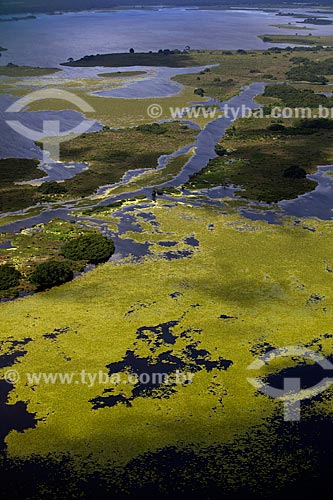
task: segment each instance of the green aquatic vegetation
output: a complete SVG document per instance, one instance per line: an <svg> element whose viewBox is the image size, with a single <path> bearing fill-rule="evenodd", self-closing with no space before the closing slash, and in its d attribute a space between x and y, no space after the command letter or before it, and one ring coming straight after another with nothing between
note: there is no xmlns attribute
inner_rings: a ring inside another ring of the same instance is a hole
<svg viewBox="0 0 333 500"><path fill-rule="evenodd" d="M77 217L87 217L85 216L101 219L107 218L105 219L111 218L111 221L115 220L114 212L118 209L123 206L133 206L140 207L141 203L147 204L148 203L154 203L144 195L140 195L133 198L129 198L115 202L109 204L105 206L98 206L81 210L76 210L70 213L72 216Z"/></svg>
<svg viewBox="0 0 333 500"><path fill-rule="evenodd" d="M13 431L6 438L9 455L13 457L69 453L80 462L89 456L95 461L95 467L110 460L120 465L142 453L170 446L191 445L195 451L218 443L230 445L236 455L243 451L242 439L255 428L264 429L269 418L282 410L281 403L259 395L247 381L246 367L259 355L256 346L263 343L275 346L304 345L320 337L322 353L331 352L333 340L323 335L331 330L333 312L330 307L332 296L332 277L326 268L333 268L331 223L315 221L315 233L289 224L275 226L246 220L237 215L222 215L209 208L191 208L181 204L167 210L158 202L148 211L155 215L159 225L160 241L181 241L193 235L200 245L191 257L169 261L154 254L139 263L107 263L68 284L41 294L0 306L2 326L1 338L5 340L14 333L18 340L31 336L26 355L15 365L22 377L11 393L10 401L28 401L29 412L36 412L39 421L36 428L20 433ZM150 370L165 351L171 351L183 366L191 365L187 348L188 344L207 352L206 361L230 360L233 364L223 371L216 366L195 370L192 384L176 386L171 394L141 395L131 401L131 406L121 403L111 407L93 408L93 401L103 396L104 389L112 389L130 399L133 390L132 386L81 383L77 384L26 384L26 372L68 372L78 374L82 371L107 374L109 365L124 360L130 350L140 359L149 358ZM158 326L169 322L174 343L166 340ZM59 330L67 332L52 339L45 335ZM322 297L320 302L308 301L314 295ZM147 227L145 234L146 241L153 236ZM318 409L329 411L325 402ZM229 469L228 481L234 474Z"/></svg>
<svg viewBox="0 0 333 500"><path fill-rule="evenodd" d="M70 457L72 476L83 482L90 473L118 480L125 493L134 484L146 487L155 479L164 478L163 460L170 450L183 458L173 476L198 486L215 479L222 488L233 489L254 487L253 464L259 464L257 470L262 482L271 480L278 459L277 487L311 468L310 450L299 449L296 457L281 447L282 403L260 394L247 381L247 366L268 348L299 344L330 356L333 347L332 334L332 223L305 219L297 226L292 218L285 219L280 226L246 220L237 211L246 201L226 199L223 207L191 207L191 195L177 202L177 190L164 190L175 195L172 200L138 201L134 200L108 207L84 208L91 200L83 198L81 210L72 214L87 217L90 231L98 227L88 217L101 219L113 228L119 221L113 212L128 203L142 232L130 231L120 237L148 244L150 253L143 259L117 259L54 289L10 303L0 304L2 354L12 354L12 340L26 345L12 366L22 376L10 392L7 403L10 407L21 401L26 402L29 413L36 414L36 427L19 432L12 430L5 439L9 459L20 468L23 460L54 459L59 464L64 456ZM194 179L194 187L207 187L224 183L238 183L246 190L238 194L269 201L312 189L313 183L303 179L289 179L289 188L283 175L292 160L312 172L317 164L331 158L331 131L322 129L306 136L299 125L283 120L283 130L270 120L240 120L217 149L221 156ZM194 152L171 159L165 169L156 170L156 156L191 143L193 136L174 125L163 125L163 134L153 134L157 127L93 134L71 142L65 152L74 158L89 157L94 177L80 180L79 193L89 188L87 183L120 178L122 165L125 170L140 165L152 169L131 182L140 186L155 185L173 178ZM89 229L61 221L26 229L13 238L13 250L0 249L0 256L11 262L26 276L45 260L63 262L60 253L65 243L78 240ZM219 87L218 74L227 70L222 67L200 75L206 82L201 84L213 92L234 92L240 84L264 77L254 69L264 67L274 78L283 75L289 66L287 54L268 55L255 53L223 55L212 51L209 57L224 63L229 57L234 81ZM128 127L130 120L137 125L127 101L100 99L98 112L111 121L121 116ZM172 383L145 387L140 382L126 383L128 372L140 373L140 366L149 372L166 369ZM27 373L47 373L74 373L73 383L27 383ZM330 391L303 412L307 416L332 417ZM297 359L276 363L255 374L262 377L296 365ZM148 101L133 100L132 106L143 115ZM186 383L176 384L177 369L187 373ZM82 370L96 376L94 384L82 376ZM112 373L123 377L118 384L107 379ZM129 462L130 466L122 477L123 467ZM192 75L183 75L191 82ZM110 119L113 104L116 110Z"/></svg>

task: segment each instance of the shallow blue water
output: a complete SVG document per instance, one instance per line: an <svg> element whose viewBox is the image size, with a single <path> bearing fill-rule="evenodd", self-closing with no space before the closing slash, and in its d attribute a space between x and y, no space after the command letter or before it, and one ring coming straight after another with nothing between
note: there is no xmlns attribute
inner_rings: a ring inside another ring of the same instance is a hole
<svg viewBox="0 0 333 500"><path fill-rule="evenodd" d="M179 93L182 87L179 83L171 80L171 78L177 75L185 74L198 73L208 66L200 66L202 67L182 68L154 68L154 71L147 74L136 81L127 84L121 87L108 90L98 91L93 94L104 97L125 98L142 98L165 97ZM132 67L132 71L139 70L146 70L146 67ZM125 67L122 71L126 71Z"/></svg>
<svg viewBox="0 0 333 500"><path fill-rule="evenodd" d="M308 176L309 179L318 183L317 187L312 191L300 196L293 200L289 200L280 202L279 205L285 214L300 217L317 217L324 220L329 220L333 218L333 166L319 166L317 173Z"/></svg>
<svg viewBox="0 0 333 500"><path fill-rule="evenodd" d="M52 161L49 157L47 162L43 163L43 151L35 144L34 140L28 138L12 129L6 122L12 120L18 121L25 126L37 133L36 141L41 139L46 136L43 132L43 123L47 120L60 122L60 133L64 134L69 130L80 124L84 118L82 114L71 110L55 111L29 112L19 112L11 113L6 111L10 105L14 103L16 99L8 95L0 95L0 158L35 158L41 160L41 169L47 173L47 177L43 177L43 181L60 180L68 179L73 177L87 168L87 164L81 163L69 162L65 163ZM97 122L88 120L91 125L90 132L101 130L101 125ZM36 182L41 182L37 178Z"/></svg>
<svg viewBox="0 0 333 500"><path fill-rule="evenodd" d="M6 112L10 105L17 101L17 99L3 93L0 97L0 158L16 157L17 158L42 158L42 152L40 148L35 145L34 141L20 134L11 128L6 121L18 121L25 126L37 133L36 140L40 140L46 135L43 132L43 123L46 121L52 121L59 122L60 126L60 135L66 135L67 132L80 124L84 120L88 120L81 113L69 110L57 111L23 112ZM94 121L91 121L90 133L101 129L101 125Z"/></svg>

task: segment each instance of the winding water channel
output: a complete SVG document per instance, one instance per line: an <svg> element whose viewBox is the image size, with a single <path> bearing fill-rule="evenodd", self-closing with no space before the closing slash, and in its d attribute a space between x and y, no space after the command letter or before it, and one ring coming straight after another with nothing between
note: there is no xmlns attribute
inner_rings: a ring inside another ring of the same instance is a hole
<svg viewBox="0 0 333 500"><path fill-rule="evenodd" d="M131 170L126 173L121 181L111 186L103 186L98 189L98 196L106 195L111 188L124 185L124 193L109 196L101 201L97 199L95 204L93 198L91 205L84 208L93 208L97 206L106 206L116 202L143 195L149 199L153 199L153 191L167 187L179 187L186 183L191 176L204 168L210 160L216 157L215 146L221 139L234 120L233 115L229 113L209 122L205 128L199 132L194 143L171 154L162 156L159 160L157 168L161 170L166 167L170 158L184 154L194 147L194 154L175 177L158 185L149 186L136 190L126 190L125 185L132 179L149 169ZM318 182L317 189L294 200L283 201L278 204L279 210L273 210L268 205L266 212L262 204L258 204L259 211L255 209L255 203L251 203L252 209L247 208L248 201L244 200L244 207L239 208L241 215L253 220L265 220L270 223L281 223L281 216L286 215L300 217L304 216L328 219L332 218L333 196L333 176L327 174L333 170L332 166L319 167L317 173L308 177ZM1 232L12 233L18 233L22 228L26 228L58 218L66 220L78 220L84 223L84 218L72 216L82 207L76 207L75 201L66 203L63 207L49 205L41 206L41 213L30 217L26 216L26 210L16 214L22 214L22 219L18 219L0 227ZM123 257L128 255L141 256L147 253L148 247L130 240L126 240L120 236L133 229L132 222L128 218L128 209L124 208L117 211L117 216L119 220L118 231L107 234L115 240L116 249L115 258ZM225 106L239 110L246 109L255 109L260 106L255 101L255 97L263 93L266 84L262 82L256 82L242 89L240 93L226 102L212 101L213 105L223 110ZM223 208L223 197L233 197L237 187L222 187L201 190L194 193L183 191L185 200L195 206L206 204L213 204ZM25 124L38 128L44 119L57 116L57 112L44 112L40 113L22 112ZM73 112L61 112L67 126L75 126L76 120L83 118L81 114ZM14 155L20 157L32 148L30 157L36 157L36 149L29 144L23 144L25 139L21 138L22 150ZM59 168L65 169L65 165L57 164L58 169L52 170L47 180L54 179L59 180ZM95 219L93 224L105 232L105 222ZM123 96L128 98L131 93L131 86L124 86L122 90ZM73 164L72 171L74 175L83 168L85 164ZM164 76L168 82L172 72L167 72ZM188 194L197 194L189 199L185 197ZM156 77L156 73L152 72L151 77L153 81ZM100 128L100 124L94 124L95 130ZM9 103L8 95L4 102ZM173 199L165 195L165 199ZM139 87L143 84L138 82Z"/></svg>

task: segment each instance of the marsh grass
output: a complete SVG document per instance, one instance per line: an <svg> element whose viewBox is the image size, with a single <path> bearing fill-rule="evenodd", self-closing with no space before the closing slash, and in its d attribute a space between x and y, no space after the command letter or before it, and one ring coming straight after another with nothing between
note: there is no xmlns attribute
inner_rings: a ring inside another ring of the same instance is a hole
<svg viewBox="0 0 333 500"><path fill-rule="evenodd" d="M276 120L267 119L245 118L237 121L222 140L220 145L230 151L224 156L213 160L199 173L190 179L188 186L192 188L201 188L222 185L236 185L241 187L242 191L234 194L242 197L272 203L285 199L292 199L316 188L316 183L308 179L291 179L284 176L284 170L296 165L304 169L308 174L316 172L317 166L332 163L333 159L333 150L332 146L333 130L312 130L310 135L303 130L297 128L297 122L290 120L278 120L286 126L284 130L277 132L269 128Z"/></svg>
<svg viewBox="0 0 333 500"><path fill-rule="evenodd" d="M94 193L98 187L120 181L123 175L130 169L149 168L154 169L157 165L160 156L169 154L192 143L196 132L177 123L165 123L159 127L163 133L158 134L138 128L115 130L109 130L83 135L78 138L63 144L61 151L61 158L66 161L86 161L89 165L89 169L64 182L69 194L76 196L86 196Z"/></svg>

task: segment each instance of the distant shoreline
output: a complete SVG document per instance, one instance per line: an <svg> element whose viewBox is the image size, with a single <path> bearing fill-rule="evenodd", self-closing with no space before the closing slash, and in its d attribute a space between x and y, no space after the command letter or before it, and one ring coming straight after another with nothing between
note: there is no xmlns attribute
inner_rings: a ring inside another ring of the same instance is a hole
<svg viewBox="0 0 333 500"><path fill-rule="evenodd" d="M26 15L28 16L17 17L15 16L7 18L0 18L0 22L14 22L26 20L33 20L38 18L34 15Z"/></svg>
<svg viewBox="0 0 333 500"><path fill-rule="evenodd" d="M67 3L62 0L55 0L54 5L50 7L45 6L45 2L41 0L33 0L25 7L20 3L15 1L10 4L0 6L0 16L10 15L17 16L26 16L28 13L30 20L32 15L38 14L59 15L67 13L94 11L101 12L127 10L146 10L162 8L193 8L201 10L209 10L213 9L220 10L270 10L291 9L295 10L304 9L322 9L326 10L331 9L329 12L333 12L329 0L321 0L320 4L309 5L306 1L304 4L291 2L281 6L281 2L277 0L257 0L254 4L249 0L239 0L222 2L214 1L208 2L192 0L170 0L166 2L151 1L141 5L133 0L128 0L121 4L111 0L87 0L78 2L77 0L69 0ZM12 20L22 20L13 18Z"/></svg>

